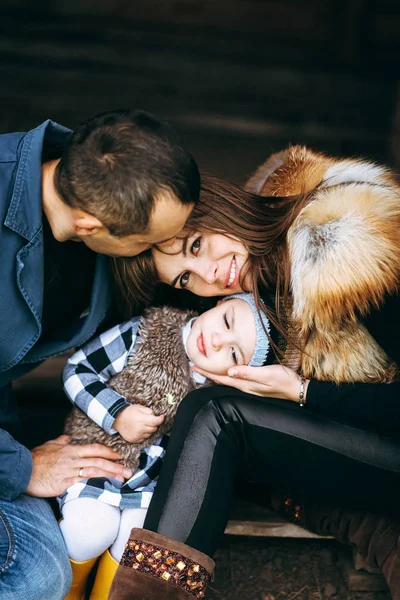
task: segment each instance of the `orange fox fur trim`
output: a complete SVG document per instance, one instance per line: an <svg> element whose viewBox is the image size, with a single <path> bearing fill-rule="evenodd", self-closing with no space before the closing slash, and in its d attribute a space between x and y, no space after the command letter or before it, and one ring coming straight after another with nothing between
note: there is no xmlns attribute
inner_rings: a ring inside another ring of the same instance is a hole
<svg viewBox="0 0 400 600"><path fill-rule="evenodd" d="M396 294L399 288L400 266L400 187L389 170L363 160L339 160L315 153L304 147L295 146L273 156L264 163L248 181L246 188L258 194L285 196L314 191L308 204L299 214L289 231L288 239L291 262L291 284L293 307L293 320L305 343L301 366L306 377L339 382L352 381L390 381L396 373L396 367L371 336L358 317L381 305L386 294Z"/></svg>

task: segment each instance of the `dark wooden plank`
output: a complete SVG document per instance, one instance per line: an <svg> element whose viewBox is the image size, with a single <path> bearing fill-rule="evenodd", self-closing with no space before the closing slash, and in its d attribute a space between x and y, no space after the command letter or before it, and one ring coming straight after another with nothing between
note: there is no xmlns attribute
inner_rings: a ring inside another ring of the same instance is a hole
<svg viewBox="0 0 400 600"><path fill-rule="evenodd" d="M73 127L90 114L119 106L140 106L167 118L184 132L206 132L228 137L232 132L240 145L242 138L266 139L266 144L308 143L338 154L368 154L380 159L388 149L387 133L391 128L397 76L370 59L366 47L370 30L365 34L358 18L366 10L365 22L370 24L375 14L385 15L395 13L394 5L385 0L383 10L363 0L320 3L315 0L299 3L292 0L276 1L234 0L239 12L251 9L247 24L242 31L232 29L236 16L224 18L230 11L230 3L204 3L193 0L186 4L191 15L179 17L184 8L181 2L164 2L158 16L154 2L136 2L134 16L128 3L102 2L41 3L36 7L28 0L22 12L18 0L14 4L5 0L0 21L0 107L0 130L26 129L49 117ZM251 20L262 21L260 14L269 16L262 25L267 33L260 35L250 28ZM305 26L319 30L308 37L295 32ZM327 19L334 5L335 20ZM288 38L281 34L285 28Z"/></svg>
<svg viewBox="0 0 400 600"><path fill-rule="evenodd" d="M277 522L274 520L267 519L262 521L249 521L243 519L229 520L224 534L245 536L264 537L294 538L307 539L311 539L320 538L317 535L291 523L285 522Z"/></svg>
<svg viewBox="0 0 400 600"><path fill-rule="evenodd" d="M137 1L133 3L129 0L123 0L119 2L91 0L71 0L52 4L52 9L63 14L99 14L110 17L122 16L126 19L163 22L184 25L203 23L204 25L216 27L223 30L247 31L265 33L279 40L298 37L308 41L329 39L331 32L331 19L335 4L333 0L322 3L318 0L303 0L300 4L294 0L222 0L217 2L196 0L171 0L163 2L156 0Z"/></svg>
<svg viewBox="0 0 400 600"><path fill-rule="evenodd" d="M198 57L194 70L192 57L184 55L167 55L161 51L150 53L139 50L130 54L130 66L122 63L118 66L94 61L64 62L53 58L41 61L40 56L26 60L4 52L0 70L2 85L0 91L0 100L29 98L33 107L37 103L43 106L43 96L50 111L54 107L68 108L72 101L84 109L100 101L103 106L142 105L158 112L181 114L213 114L265 120L285 120L290 127L300 123L317 123L322 120L326 127L351 127L367 128L370 132L387 128L392 106L395 82L356 77L343 73L306 72L280 68L256 66L251 69L244 65Z"/></svg>
<svg viewBox="0 0 400 600"><path fill-rule="evenodd" d="M115 54L114 46L122 48L127 45L132 48L137 44L149 50L162 47L167 52L189 53L193 56L199 54L236 57L238 61L265 64L302 64L311 68L315 65L329 66L335 58L335 50L326 38L316 44L305 40L293 39L290 44L279 43L267 36L258 36L250 32L231 32L215 27L211 28L201 23L184 26L171 23L149 22L138 20L130 21L113 18L106 19L98 14L87 16L68 15L61 17L50 12L30 14L25 14L22 20L19 11L9 10L2 14L0 21L0 39L10 40L16 52L29 55L26 50L38 43L44 51L48 43L55 45L56 56L63 52L62 47L68 44L72 47L81 46L80 50L66 57L73 60L80 55L81 49L85 52L95 48L99 58L102 54L104 59L112 61L116 56L119 63L129 59L123 52Z"/></svg>
<svg viewBox="0 0 400 600"><path fill-rule="evenodd" d="M236 499L225 532L226 534L265 537L276 537L299 538L305 539L312 538L319 538L321 537L297 525L292 524L276 513L268 508L240 499Z"/></svg>
<svg viewBox="0 0 400 600"><path fill-rule="evenodd" d="M2 78L1 101L5 102L7 98L26 104L25 96L30 96L32 112L37 102L53 113L53 104L58 112L68 111L71 103L79 105L82 116L94 111L91 107L99 105L99 109L125 105L142 105L158 113L218 117L227 119L240 117L272 123L282 121L295 128L300 124L332 128L374 132L387 130L391 112L394 82L383 77L381 73L355 73L351 70L339 70L333 62L334 50L327 39L324 52L313 52L314 62L304 55L302 63L292 63L293 56L302 56L308 44L290 46L292 53L279 57L286 45L282 42L271 52L271 42L253 35L238 39L215 30L210 38L210 31L199 25L188 32L186 27L157 29L136 21L129 27L95 18L78 21L71 17L61 20L50 14L36 19L9 14L0 21L0 52L2 56ZM315 62L316 56L331 57L323 69ZM255 52L248 52L255 45Z"/></svg>
<svg viewBox="0 0 400 600"><path fill-rule="evenodd" d="M389 150L392 161L394 165L400 173L400 81L397 88L395 108L393 112L393 118L389 142Z"/></svg>

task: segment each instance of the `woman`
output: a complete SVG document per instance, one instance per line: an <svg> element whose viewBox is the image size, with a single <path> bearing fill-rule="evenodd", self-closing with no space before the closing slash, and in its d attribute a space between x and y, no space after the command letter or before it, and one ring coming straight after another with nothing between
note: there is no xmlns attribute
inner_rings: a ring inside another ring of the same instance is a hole
<svg viewBox="0 0 400 600"><path fill-rule="evenodd" d="M188 396L178 413L162 473L144 527L156 534L135 530L109 598L124 598L123 589L129 590L129 598L177 598L204 597L204 587L191 589L192 580L185 570L197 562L211 575L213 565L203 556L213 554L228 518L234 476L238 474L282 488L288 495L283 505L289 514L304 501L305 509L296 509L293 516L305 526L356 545L372 566L381 566L394 598L400 598L399 518L400 449L399 438L399 383L375 383L394 379L400 361L398 308L400 200L397 183L385 169L359 161L338 161L295 147L270 159L249 182L249 187L268 196L268 200L215 180L204 180L202 198L188 222L188 233L166 252L153 251L153 261L142 256L139 266L148 278L159 276L163 282L202 296L221 296L248 289L268 302L270 292L276 292L274 319L287 343L285 349L280 338L271 341L281 362L287 359L287 348L299 350L299 360L304 376L279 364L256 368L233 368L229 376L212 379L228 386L200 390ZM182 581L175 569L149 577L135 552L142 544L178 555L183 566ZM311 503L323 503L328 508L315 510ZM283 333L287 323L294 336ZM368 381L338 385L332 382ZM346 507L346 511L331 510L336 506Z"/></svg>

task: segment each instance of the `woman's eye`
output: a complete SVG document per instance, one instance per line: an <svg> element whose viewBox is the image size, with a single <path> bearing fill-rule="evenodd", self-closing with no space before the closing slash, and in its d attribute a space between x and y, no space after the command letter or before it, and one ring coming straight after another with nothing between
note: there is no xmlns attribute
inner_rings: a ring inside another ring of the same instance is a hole
<svg viewBox="0 0 400 600"><path fill-rule="evenodd" d="M227 316L228 315L224 314L224 321L227 329L229 330L230 328L229 322L228 321Z"/></svg>
<svg viewBox="0 0 400 600"><path fill-rule="evenodd" d="M232 357L235 364L236 365L238 364L236 352L234 348L232 348L231 351Z"/></svg>
<svg viewBox="0 0 400 600"><path fill-rule="evenodd" d="M198 236L193 242L190 249L191 253L195 255L199 252L201 245L201 236Z"/></svg>
<svg viewBox="0 0 400 600"><path fill-rule="evenodd" d="M181 288L185 288L187 285L189 281L190 276L190 272L189 271L185 271L181 276L179 281L180 283Z"/></svg>

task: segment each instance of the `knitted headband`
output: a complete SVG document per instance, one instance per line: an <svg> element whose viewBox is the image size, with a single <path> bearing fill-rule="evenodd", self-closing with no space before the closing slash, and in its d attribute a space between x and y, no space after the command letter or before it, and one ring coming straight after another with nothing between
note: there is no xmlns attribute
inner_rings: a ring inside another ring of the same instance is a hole
<svg viewBox="0 0 400 600"><path fill-rule="evenodd" d="M240 294L234 294L223 298L222 301L228 301L236 298L245 301L250 307L252 311L256 328L256 344L254 352L249 363L249 366L262 366L265 364L270 348L270 343L265 330L266 329L270 335L270 323L266 315L262 312L259 313L256 306L253 295L250 293L244 293Z"/></svg>

